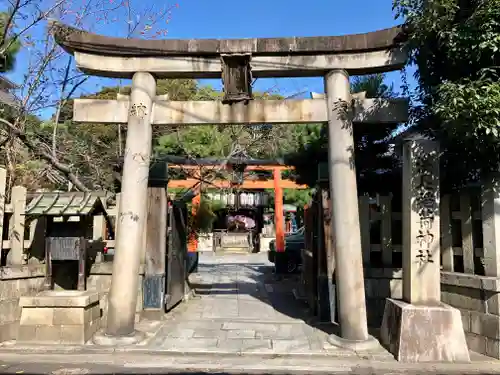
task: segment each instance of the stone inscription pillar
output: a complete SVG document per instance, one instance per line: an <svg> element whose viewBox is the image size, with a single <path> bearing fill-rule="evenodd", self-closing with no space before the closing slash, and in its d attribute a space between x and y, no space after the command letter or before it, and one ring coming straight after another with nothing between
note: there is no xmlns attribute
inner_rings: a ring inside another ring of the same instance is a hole
<svg viewBox="0 0 500 375"><path fill-rule="evenodd" d="M147 213L148 178L152 143L151 114L156 91L156 80L150 73L138 72L133 75L129 111L128 124L122 181L122 188L120 200L120 216L117 223L118 236L113 264L112 279L108 303L108 311L105 335L115 337L134 337L135 314L139 284L139 272L142 252L144 231Z"/></svg>
<svg viewBox="0 0 500 375"><path fill-rule="evenodd" d="M439 204L440 195L439 190L439 148L437 142L421 138L405 140L403 147L403 253L403 301L414 304L435 304L440 302L440 237Z"/></svg>
<svg viewBox="0 0 500 375"><path fill-rule="evenodd" d="M336 266L336 282L339 319L341 331L341 337L331 336L329 340L333 345L360 349L364 344L374 340L368 334L363 269L356 175L354 163L354 148L353 131L351 119L351 97L348 73L342 70L336 70L329 73L325 79L325 89L327 96L329 152L329 167L332 214L332 236L335 240L334 246Z"/></svg>
<svg viewBox="0 0 500 375"><path fill-rule="evenodd" d="M381 341L398 360L406 362L453 361L470 361L460 311L441 302L440 293L440 226L439 150L438 143L417 135L405 140L403 146L403 275L403 301L387 298L381 330Z"/></svg>

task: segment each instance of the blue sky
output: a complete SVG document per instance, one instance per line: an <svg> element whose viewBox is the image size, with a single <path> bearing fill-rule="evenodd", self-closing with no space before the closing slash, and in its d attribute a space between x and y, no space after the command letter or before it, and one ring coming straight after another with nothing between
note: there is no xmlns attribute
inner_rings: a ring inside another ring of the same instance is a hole
<svg viewBox="0 0 500 375"><path fill-rule="evenodd" d="M173 15L169 30L169 36L175 38L231 38L287 36L310 36L337 35L368 32L397 25L392 13L392 0L316 0L312 1L290 0L256 0L249 2L226 0L203 1L199 0L180 0L179 7ZM285 95L291 95L305 91L323 92L323 82L321 78L312 78L308 79L268 79L256 82L256 90L268 90L276 86ZM388 77L399 90L401 80L399 72L394 72Z"/></svg>
<svg viewBox="0 0 500 375"><path fill-rule="evenodd" d="M179 7L173 10L169 23L164 25L168 30L167 38L228 38L337 35L368 32L393 26L397 24L392 11L392 0L352 0L348 1L322 0L309 1L291 0L256 0L249 2L230 0L178 0ZM255 90L262 91L275 90L286 96L295 95L306 97L310 91L323 92L323 82L321 78L308 78L306 79L262 79L257 81ZM100 86L118 84L116 80L96 79L82 88L86 92L95 92ZM123 30L116 22L97 29L99 33L116 36L123 36ZM8 76L15 82L21 83L25 67L23 61L26 56L22 55L18 60L18 68ZM401 77L399 71L388 74L388 81L393 83L398 91L401 84ZM139 7L149 6L154 3L160 7L166 0L142 0L137 2ZM219 87L219 81L201 81Z"/></svg>

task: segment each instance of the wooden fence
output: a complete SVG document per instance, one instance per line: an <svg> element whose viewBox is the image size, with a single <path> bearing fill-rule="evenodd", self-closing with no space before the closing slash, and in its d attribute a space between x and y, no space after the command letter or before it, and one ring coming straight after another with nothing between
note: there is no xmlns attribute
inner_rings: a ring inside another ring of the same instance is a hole
<svg viewBox="0 0 500 375"><path fill-rule="evenodd" d="M441 197L440 208L441 234L441 254L443 270L473 274L484 275L483 226L483 215L480 202L480 192L475 192L456 195L446 195ZM366 265L377 268L402 268L402 238L403 228L400 207L393 209L391 196L380 196L374 199L367 196L360 196L359 201L360 223L362 238L363 259Z"/></svg>

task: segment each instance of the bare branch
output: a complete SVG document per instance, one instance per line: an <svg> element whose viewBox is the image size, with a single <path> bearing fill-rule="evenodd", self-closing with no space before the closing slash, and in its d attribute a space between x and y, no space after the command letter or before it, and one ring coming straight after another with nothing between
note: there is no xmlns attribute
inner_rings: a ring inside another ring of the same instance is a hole
<svg viewBox="0 0 500 375"><path fill-rule="evenodd" d="M34 153L51 164L55 168L62 173L73 183L75 187L82 191L87 191L89 190L78 178L71 170L68 166L60 162L49 153L40 148L40 147L28 138L24 132L20 130L7 120L0 118L0 122L7 126L12 133L21 141L25 144L24 145Z"/></svg>

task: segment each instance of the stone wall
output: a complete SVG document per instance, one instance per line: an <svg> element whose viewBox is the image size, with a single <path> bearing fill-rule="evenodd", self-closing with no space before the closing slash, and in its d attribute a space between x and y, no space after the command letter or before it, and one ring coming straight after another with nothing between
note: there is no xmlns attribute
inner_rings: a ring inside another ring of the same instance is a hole
<svg viewBox="0 0 500 375"><path fill-rule="evenodd" d="M455 307L461 311L463 324L469 349L482 354L499 359L500 357L500 279L495 277L490 277L473 275L450 272L441 272L441 301Z"/></svg>
<svg viewBox="0 0 500 375"><path fill-rule="evenodd" d="M367 317L369 326L378 328L381 325L384 312L386 298L402 299L402 270L399 268L365 268L364 272L365 282L365 292L367 308Z"/></svg>
<svg viewBox="0 0 500 375"><path fill-rule="evenodd" d="M103 319L107 315L108 297L112 274L112 262L104 262L102 263L96 263L92 265L87 281L87 290L99 292L99 299ZM139 319L140 313L142 312L143 300L143 287L144 267L141 267L140 272L141 277L137 293L138 295L136 309L136 319Z"/></svg>
<svg viewBox="0 0 500 375"><path fill-rule="evenodd" d="M27 265L25 266L0 267L0 342L16 339L19 323L21 310L19 306L19 300L20 296L30 296L36 294L43 289L45 265Z"/></svg>

